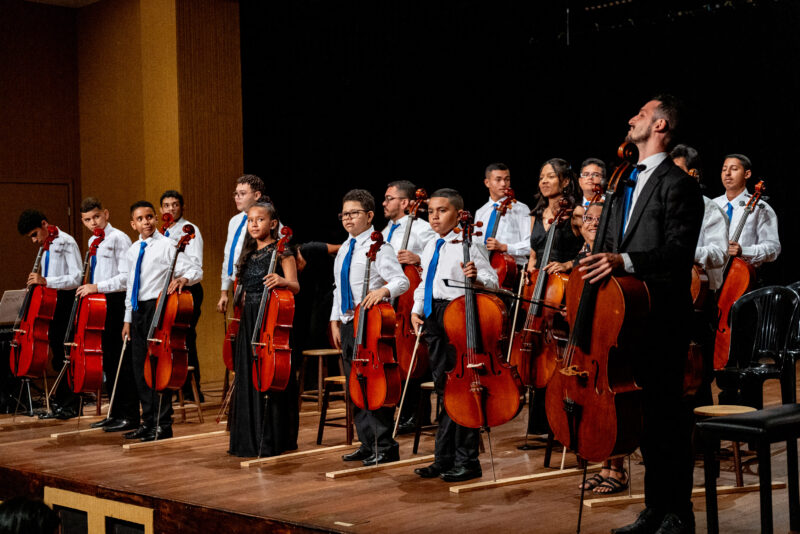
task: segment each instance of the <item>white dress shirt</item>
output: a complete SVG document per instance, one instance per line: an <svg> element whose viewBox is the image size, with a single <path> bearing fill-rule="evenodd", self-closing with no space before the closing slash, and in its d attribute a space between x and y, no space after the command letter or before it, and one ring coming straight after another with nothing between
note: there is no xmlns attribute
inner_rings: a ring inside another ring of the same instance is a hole
<svg viewBox="0 0 800 534"><path fill-rule="evenodd" d="M144 250L140 272L139 292L138 299L141 302L158 298L164 286L175 253L177 249L171 239L165 237L157 230L152 236L144 240L147 244ZM126 254L126 262L129 267L125 302L126 306L125 317L125 322L131 322L132 312L131 295L135 277L136 267L142 241L141 237L131 245ZM177 259L173 278L186 277L190 282L196 282L202 279L202 271L182 252Z"/></svg>
<svg viewBox="0 0 800 534"><path fill-rule="evenodd" d="M508 245L507 253L514 257L517 265L526 265L530 255L530 245L531 227L530 208L522 201L513 202L503 217L497 216L495 220L497 227L495 238L498 242ZM489 221L495 204L500 205L505 197L495 201L491 199L475 212L474 222L482 221L483 225L480 230L484 235L474 237L473 242L483 245L487 236Z"/></svg>
<svg viewBox="0 0 800 534"><path fill-rule="evenodd" d="M777 217L774 211L764 200L758 202L756 208L748 217L738 242L742 248L742 257L755 267L765 262L770 262L776 260L781 251L781 247L779 239ZM746 190L729 202L733 207L733 215L729 225L729 240L732 238L745 211L745 207L751 196ZM729 201L725 194L714 199L715 203L725 212Z"/></svg>
<svg viewBox="0 0 800 534"><path fill-rule="evenodd" d="M434 240L438 237L427 221L418 218L414 220L411 226L411 231L406 249L415 254L419 255L430 240ZM402 250L402 244L410 216L406 215L395 221L390 221L382 232L385 240L397 251ZM391 240L387 240L393 224L400 224L392 234Z"/></svg>
<svg viewBox="0 0 800 534"><path fill-rule="evenodd" d="M184 252L187 258L191 261L202 271L203 261L203 240L202 235L198 227L194 224L182 217L166 230L170 236L166 236L176 245L184 234L183 227L188 224L193 226L195 232L194 236L187 245ZM242 234L246 233L246 225L242 230ZM186 285L193 285L200 282L191 282ZM242 242L244 239L243 234L240 239ZM237 242L237 248L241 249Z"/></svg>
<svg viewBox="0 0 800 534"><path fill-rule="evenodd" d="M464 259L463 245L460 241L461 234L451 230L444 238L445 242L440 248L438 262L433 281L432 298L437 299L453 300L464 295L465 289L458 287L450 287L444 284L445 279L456 281L462 286L465 279L461 265ZM476 243L479 237L474 238L470 248L470 257L477 269L477 280L485 286L494 289L499 287L497 275L489 262L487 251L484 246ZM422 316L424 312L424 299L427 271L434 254L439 237L435 240L429 242L421 256L421 281L414 293L414 304L412 312Z"/></svg>
<svg viewBox="0 0 800 534"><path fill-rule="evenodd" d="M334 281L335 285L330 321L338 320L345 324L353 319L353 309L343 315L341 311L341 293L340 282L342 265L350 247L350 238L356 238L356 244L353 251L350 269L350 285L355 306L362 299L363 281L367 259L366 254L373 243L370 236L374 229L371 225L369 229L356 236L351 236L343 243L336 256L334 266ZM390 291L390 299L395 298L407 291L410 283L397 259L396 252L390 244L384 244L376 255L376 259L370 269L369 290L374 290L384 286Z"/></svg>
<svg viewBox="0 0 800 534"><path fill-rule="evenodd" d="M107 223L104 229L105 235L102 242L98 246L96 256L96 262L93 281L97 286L98 293L111 293L125 291L126 287L129 268L127 264L126 254L131 245L131 240L128 235ZM99 237L91 236L88 241L88 247Z"/></svg>
<svg viewBox="0 0 800 534"><path fill-rule="evenodd" d="M228 225L227 236L224 251L221 276L221 290L226 291L231 287L236 276L236 263L238 262L247 228L246 222L242 229L234 250L232 274L228 275L229 256L234 237L238 228L243 220L246 220L247 216L246 212L241 212L231 218Z"/></svg>
<svg viewBox="0 0 800 534"><path fill-rule="evenodd" d="M48 265L46 280L46 286L58 290L76 289L81 283L83 264L78 246L73 237L58 228L58 235L50 245L49 250L44 252L41 261L41 273L44 277L46 261ZM49 251L49 261L46 259Z"/></svg>
<svg viewBox="0 0 800 534"><path fill-rule="evenodd" d="M724 266L728 256L728 219L716 203L707 197L703 196L705 207L703 221L694 258L695 262L701 265L707 274L710 290L717 290L722 286Z"/></svg>

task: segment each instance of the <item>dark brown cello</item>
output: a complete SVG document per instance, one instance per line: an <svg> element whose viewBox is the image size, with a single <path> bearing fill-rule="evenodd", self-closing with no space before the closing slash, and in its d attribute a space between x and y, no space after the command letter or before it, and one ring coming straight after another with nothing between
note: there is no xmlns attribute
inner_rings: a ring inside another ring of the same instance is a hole
<svg viewBox="0 0 800 534"><path fill-rule="evenodd" d="M450 302L445 310L443 318L444 327L450 342L456 348L456 363L453 370L448 372L444 392L444 406L452 420L463 427L489 429L503 424L514 418L521 409L522 386L515 367L503 362L500 344L506 328L507 313L501 300L494 295L475 293L472 279L465 279L465 295ZM464 210L460 217L460 228L464 265L471 261L470 247L474 228L471 214Z"/></svg>
<svg viewBox="0 0 800 534"><path fill-rule="evenodd" d="M406 265L402 268L409 281L409 287L407 291L398 297L395 304L396 316L396 328L395 332L397 359L400 370L403 377L418 378L423 376L428 367L428 356L427 345L420 339L415 358L412 358L417 337L410 322L410 318L414 303L414 291L421 282L421 267L417 265ZM427 204L427 192L423 189L417 189L415 200L411 202L406 212L409 217L403 238L401 249L406 251L410 237L412 224L418 217L419 212L425 211Z"/></svg>
<svg viewBox="0 0 800 534"><path fill-rule="evenodd" d="M558 354L558 342L555 335L556 331L553 322L558 307L562 306L566 290L568 276L562 273L550 275L544 269L549 263L557 227L569 219L571 212L568 199L562 198L559 210L550 221L544 250L539 262L540 267L532 273L530 279L523 288L523 298L530 301L522 329L512 339L509 363L516 366L522 382L525 386L544 389L555 371Z"/></svg>
<svg viewBox="0 0 800 534"><path fill-rule="evenodd" d="M367 310L360 304L356 307L354 322L355 345L352 360L349 384L350 397L355 405L362 409L375 410L384 407L395 406L399 400L401 392L401 377L399 368L395 358L395 344L394 335L396 324L394 308L387 302L380 302ZM369 284L371 265L375 260L378 252L384 242L382 234L376 231L370 235L373 243L368 250L361 299L362 303L369 292Z"/></svg>
<svg viewBox="0 0 800 534"><path fill-rule="evenodd" d="M719 370L726 366L729 358L731 333L729 326L729 315L732 305L743 295L752 288L755 278L755 269L750 263L739 257L729 257L724 268L724 280L718 294L718 321L715 339L714 362L714 369ZM755 209L763 193L765 186L763 180L757 183L753 194L745 207L744 212L730 240L738 243L748 217Z"/></svg>
<svg viewBox="0 0 800 534"><path fill-rule="evenodd" d="M567 288L567 317L570 328L569 340L559 367L547 387L546 398L547 418L556 439L587 461L604 461L612 456L631 453L637 445L641 427L640 390L633 379L632 362L641 346L638 336L642 331L643 320L649 312L649 294L643 282L631 276L609 277L595 284L582 280L583 272L573 268ZM638 156L634 144L624 144L617 153L624 159L614 172L609 182L605 198L608 207L621 179L629 175ZM601 253L608 229L609 209L603 209L592 252Z"/></svg>
<svg viewBox="0 0 800 534"><path fill-rule="evenodd" d="M35 378L43 375L48 358L49 342L49 327L55 310L57 298L57 290L40 285L29 285L24 299L13 328L14 336L11 343L10 368L14 376L22 378ZM53 225L47 225L48 234L38 252L34 264L32 272L38 272L40 267L43 254L48 251L52 243L58 235L58 228Z"/></svg>
<svg viewBox="0 0 800 534"><path fill-rule="evenodd" d="M159 392L168 389L177 389L183 386L188 373L188 350L186 344L186 338L193 312L193 298L190 291L167 293L172 280L178 256L183 251L195 234L194 227L188 224L183 227L184 235L180 238L167 276L164 283L148 333L148 352L144 366L144 375L147 385L152 389Z"/></svg>
<svg viewBox="0 0 800 534"><path fill-rule="evenodd" d="M269 290L265 288L262 295L251 343L253 357L252 374L253 383L258 392L283 391L288 384L291 372L291 356L290 337L295 309L294 296L290 290L283 288ZM267 274L275 273L278 260L284 252L293 232L289 227L283 226L279 232L283 235L273 249Z"/></svg>
<svg viewBox="0 0 800 534"><path fill-rule="evenodd" d="M498 275L498 279L501 287L508 289L512 289L517 275L517 266L514 257L507 253L499 251L491 251L489 259L491 265ZM496 212L496 219L491 234L487 238L495 238L502 218L511 207L513 203L517 202L513 189L509 188L506 192L506 196L500 204L494 209Z"/></svg>

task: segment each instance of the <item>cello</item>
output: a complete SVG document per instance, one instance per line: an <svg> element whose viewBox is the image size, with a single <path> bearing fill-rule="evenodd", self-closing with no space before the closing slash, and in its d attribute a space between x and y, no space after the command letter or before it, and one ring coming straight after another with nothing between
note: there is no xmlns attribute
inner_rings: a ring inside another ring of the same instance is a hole
<svg viewBox="0 0 800 534"><path fill-rule="evenodd" d="M42 375L47 364L49 345L49 326L56 307L57 293L55 289L40 285L29 285L27 291L13 328L14 336L11 343L10 366L14 376L21 378L34 378ZM58 235L58 228L54 225L47 225L48 234L38 252L31 272L38 272L40 268L42 257Z"/></svg>
<svg viewBox="0 0 800 534"><path fill-rule="evenodd" d="M729 315L732 305L744 294L751 289L755 280L755 268L749 263L740 257L728 257L723 271L724 281L718 293L718 323L715 337L714 360L714 369L719 370L726 366L729 358L731 333L729 326ZM748 217L755 209L765 189L763 179L756 184L754 192L746 205L742 216L730 241L738 243Z"/></svg>
<svg viewBox="0 0 800 534"><path fill-rule="evenodd" d="M162 225L159 230L161 234L166 235L167 229L174 223L174 219L171 213L163 213L161 217L162 221Z"/></svg>
<svg viewBox="0 0 800 534"><path fill-rule="evenodd" d="M251 342L253 358L252 377L255 388L260 392L283 391L288 384L291 373L291 356L290 337L295 309L294 296L290 290L283 288L269 290L265 288L262 294L259 309ZM284 252L293 232L289 227L283 226L280 231L283 236L278 241L271 255L268 274L275 273L278 259Z"/></svg>
<svg viewBox="0 0 800 534"><path fill-rule="evenodd" d="M587 461L604 461L612 456L631 453L637 445L641 427L640 389L634 381L632 363L642 345L639 339L650 304L649 294L645 283L631 276L611 276L596 284L582 280L583 273L578 269L573 269L566 289L567 318L570 329L569 339L558 369L548 384L545 403L547 418L555 438ZM608 206L622 177L630 175L639 156L634 144L624 143L617 152L623 161L615 170L608 183L606 197ZM601 253L608 229L609 209L603 209L592 252Z"/></svg>
<svg viewBox="0 0 800 534"><path fill-rule="evenodd" d="M99 293L75 298L64 340L66 358L68 363L68 380L73 392L78 393L93 392L99 390L102 384L103 368L102 334L104 330L107 310L105 295ZM96 228L93 233L95 238L85 256L82 279L86 284L91 270L90 264L91 258L95 257L99 244L105 239L104 229ZM58 382L58 378L53 387L55 391Z"/></svg>
<svg viewBox="0 0 800 534"><path fill-rule="evenodd" d="M229 371L234 371L234 361L233 356L236 338L239 330L244 292L236 280L234 284L232 307L233 305L233 315L228 321L226 328L222 354L225 367Z"/></svg>
<svg viewBox="0 0 800 534"><path fill-rule="evenodd" d="M563 273L549 275L543 268L549 263L557 227L569 219L571 212L567 198L561 198L560 209L550 221L544 250L540 263L540 268L533 272L529 281L523 289L523 298L532 301L529 305L522 329L514 335L509 356L509 363L516 366L523 384L529 387L544 388L547 384L555 371L558 354L558 346L553 323L555 308L561 306L565 295L568 276ZM547 309L542 303L549 305Z"/></svg>
<svg viewBox="0 0 800 534"><path fill-rule="evenodd" d="M497 296L489 294L479 294L475 292L472 279L466 278L465 283L465 294L451 301L446 308L443 317L444 327L449 340L456 350L456 362L454 368L448 372L444 392L444 405L450 418L458 424L467 428L486 429L504 424L514 418L520 412L523 387L515 367L503 361L501 343L507 318L505 306ZM474 227L472 216L468 211L462 211L459 221L464 265L471 261L470 249Z"/></svg>
<svg viewBox="0 0 800 534"><path fill-rule="evenodd" d="M422 378L429 365L427 345L421 340L417 349L416 358L412 358L417 337L410 323L410 318L414 303L414 291L421 282L421 266L405 264L402 269L409 281L409 289L397 298L395 303L396 317L396 326L395 333L397 360L402 376L410 378ZM413 223L418 217L418 213L425 210L427 206L427 192L422 188L416 190L416 199L412 201L406 211L409 217L402 241L401 250L407 249Z"/></svg>
<svg viewBox="0 0 800 534"><path fill-rule="evenodd" d="M354 331L355 343L351 366L349 385L350 399L361 409L374 410L384 407L394 407L399 400L401 392L401 377L399 368L395 358L395 335L396 322L394 309L388 302L382 301L366 310L360 303L356 308L354 318ZM369 294L369 285L371 265L376 259L377 254L384 241L382 234L376 231L371 234L372 244L366 254L367 258L362 288L361 302Z"/></svg>
<svg viewBox="0 0 800 534"><path fill-rule="evenodd" d="M183 251L195 234L194 227L188 224L182 228L184 234L177 244L168 274L165 280L147 336L148 352L144 366L144 375L146 383L154 392L166 389L177 389L183 386L188 373L188 350L186 344L186 337L193 314L193 297L190 291L168 294L168 289L173 276L178 256Z"/></svg>
<svg viewBox="0 0 800 534"><path fill-rule="evenodd" d="M500 286L507 289L512 289L517 275L517 266L514 257L507 253L498 251L491 251L489 259L491 265L497 274ZM506 189L506 196L498 206L494 209L497 213L494 225L491 234L488 238L496 238L497 231L502 218L511 207L513 203L517 202L513 189Z"/></svg>

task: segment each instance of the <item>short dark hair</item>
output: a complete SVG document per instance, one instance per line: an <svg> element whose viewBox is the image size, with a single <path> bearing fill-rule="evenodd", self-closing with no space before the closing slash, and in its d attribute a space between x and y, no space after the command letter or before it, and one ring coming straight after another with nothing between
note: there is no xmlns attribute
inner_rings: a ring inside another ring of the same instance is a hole
<svg viewBox="0 0 800 534"><path fill-rule="evenodd" d="M373 196L369 191L362 189L354 189L347 192L344 196L342 201L343 205L345 202L352 201L359 202L364 210L374 212L375 208L375 200Z"/></svg>
<svg viewBox="0 0 800 534"><path fill-rule="evenodd" d="M152 203L148 201L144 200L140 200L130 205L130 213L132 217L134 211L139 208L150 208L155 214L155 209Z"/></svg>
<svg viewBox="0 0 800 534"><path fill-rule="evenodd" d="M725 157L725 159L733 158L738 159L741 163L745 170L751 170L752 166L751 159L746 156L742 154L738 154L734 153L735 154L730 154Z"/></svg>
<svg viewBox="0 0 800 534"><path fill-rule="evenodd" d="M254 193L257 191L261 193L262 199L269 201L269 199L266 194L266 187L264 182L261 178L256 175L252 174L246 174L239 177L236 182L238 184L246 184L250 186Z"/></svg>
<svg viewBox="0 0 800 534"><path fill-rule="evenodd" d="M80 213L87 213L95 209L103 210L101 202L98 198L94 197L87 197L81 202L80 209Z"/></svg>
<svg viewBox="0 0 800 534"><path fill-rule="evenodd" d="M686 162L687 168L692 169L697 167L699 163L699 155L697 150L690 146L685 144L679 144L674 147L670 153L671 159L684 158Z"/></svg>
<svg viewBox="0 0 800 534"><path fill-rule="evenodd" d="M509 167L505 164L500 162L496 162L488 165L485 169L484 175L487 177L494 171L508 171Z"/></svg>
<svg viewBox="0 0 800 534"><path fill-rule="evenodd" d="M48 220L45 214L40 211L33 209L28 209L22 212L18 220L18 230L21 235L26 235L33 230L41 227L41 223Z"/></svg>
<svg viewBox="0 0 800 534"><path fill-rule="evenodd" d="M58 514L40 500L23 497L14 497L0 504L0 532L50 533L54 532L58 529L60 522Z"/></svg>
<svg viewBox="0 0 800 534"><path fill-rule="evenodd" d="M406 198L410 200L414 200L416 193L416 186L411 182L407 180L397 180L391 182L387 184L387 189L393 187L397 188L404 196L403 198Z"/></svg>
<svg viewBox="0 0 800 534"><path fill-rule="evenodd" d="M237 276L242 272L250 258L257 249L257 241L251 236L249 232L245 232L244 240L239 259L236 265ZM275 207L272 203L259 200L248 209L261 208L267 211L271 219L279 222L270 232L270 238L277 240L279 236L280 219L277 211ZM293 250L290 246L285 252L285 255L291 255Z"/></svg>
<svg viewBox="0 0 800 534"><path fill-rule="evenodd" d="M604 179L606 176L606 171L607 173L606 165L604 161L598 158L591 157L586 159L582 162L580 167L581 171L589 165L595 165L600 167Z"/></svg>
<svg viewBox="0 0 800 534"><path fill-rule="evenodd" d="M458 210L464 210L464 202L463 198L457 190L450 188L442 188L433 192L430 198L440 197L441 198L445 198Z"/></svg>
<svg viewBox="0 0 800 534"><path fill-rule="evenodd" d="M678 130L680 122L680 114L682 107L682 102L676 97L672 95L664 93L665 94L658 94L650 99L659 102L654 115L654 119L664 118L667 122L668 130L666 134L667 145L670 145L673 141Z"/></svg>
<svg viewBox="0 0 800 534"><path fill-rule="evenodd" d="M184 200L183 196L179 191L175 190L166 190L161 196L159 202L160 206L162 204L165 198L176 198L179 202L180 206L183 207L184 205Z"/></svg>

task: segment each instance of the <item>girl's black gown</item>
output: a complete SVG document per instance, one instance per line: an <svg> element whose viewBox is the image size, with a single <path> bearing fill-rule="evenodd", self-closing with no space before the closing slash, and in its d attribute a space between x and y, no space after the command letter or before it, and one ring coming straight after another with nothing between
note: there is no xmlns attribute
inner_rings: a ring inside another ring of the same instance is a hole
<svg viewBox="0 0 800 534"><path fill-rule="evenodd" d="M245 292L244 307L241 314L239 331L236 337L234 356L235 386L232 398L230 415L231 421L229 454L242 457L273 456L289 450L296 450L299 420L297 383L293 365L289 383L284 391L267 393L265 417L265 394L258 392L253 383L251 340L257 318L260 301L264 289L263 278L267 273L274 245L269 245L251 255L239 273L238 280ZM258 434L263 427L263 438ZM277 269L280 274L280 258Z"/></svg>

